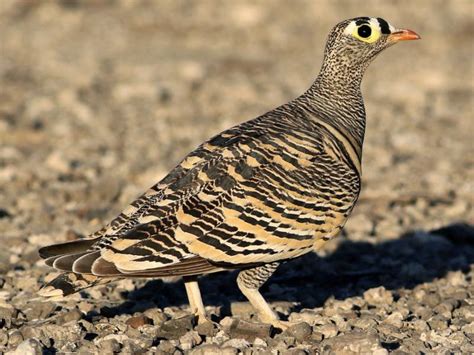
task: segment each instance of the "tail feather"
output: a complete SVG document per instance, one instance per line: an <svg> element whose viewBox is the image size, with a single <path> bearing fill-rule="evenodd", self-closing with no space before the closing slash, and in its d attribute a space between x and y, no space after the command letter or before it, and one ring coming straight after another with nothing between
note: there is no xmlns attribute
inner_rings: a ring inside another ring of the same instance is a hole
<svg viewBox="0 0 474 355"><path fill-rule="evenodd" d="M94 251L96 252L91 252L87 253L79 258L75 260L72 266L72 271L76 273L81 273L92 274L92 265L96 259L100 257L100 251Z"/></svg>
<svg viewBox="0 0 474 355"><path fill-rule="evenodd" d="M44 259L50 258L56 256L68 254L73 254L87 251L99 238L95 238L91 239L84 239L78 240L57 244L50 245L39 249L39 255Z"/></svg>
<svg viewBox="0 0 474 355"><path fill-rule="evenodd" d="M53 266L55 268L59 270L66 271L72 271L73 265L76 260L89 253L87 252L81 252L79 253L71 254L67 254L59 257L54 261Z"/></svg>

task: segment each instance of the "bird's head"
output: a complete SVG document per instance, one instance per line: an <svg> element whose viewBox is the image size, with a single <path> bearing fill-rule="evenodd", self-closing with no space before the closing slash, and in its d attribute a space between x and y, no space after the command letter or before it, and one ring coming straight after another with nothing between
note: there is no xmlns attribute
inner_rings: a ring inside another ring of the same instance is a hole
<svg viewBox="0 0 474 355"><path fill-rule="evenodd" d="M419 35L413 31L406 29L397 29L382 18L366 17L359 17L352 19L346 20L336 25L330 33L328 39L325 52L325 65L330 66L332 70L338 70L342 67L359 69L363 72L368 65L376 55L386 48L400 41L420 39Z"/></svg>

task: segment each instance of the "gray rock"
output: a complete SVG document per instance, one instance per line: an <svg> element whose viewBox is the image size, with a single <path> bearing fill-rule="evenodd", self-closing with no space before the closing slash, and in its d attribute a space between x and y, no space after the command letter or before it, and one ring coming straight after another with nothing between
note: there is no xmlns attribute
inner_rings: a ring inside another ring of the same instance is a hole
<svg viewBox="0 0 474 355"><path fill-rule="evenodd" d="M311 336L312 332L312 328L309 324L305 322L301 322L301 323L294 324L289 327L285 332L290 336L293 336L297 341L301 342L307 339Z"/></svg>
<svg viewBox="0 0 474 355"><path fill-rule="evenodd" d="M386 290L382 285L381 287L373 288L368 290L364 292L363 296L365 301L370 304L373 305L388 305L392 304L393 300L393 297L391 292Z"/></svg>
<svg viewBox="0 0 474 355"><path fill-rule="evenodd" d="M202 340L200 336L197 331L188 331L188 332L179 338L179 341L182 349L186 351L191 349L197 345L201 344Z"/></svg>
<svg viewBox="0 0 474 355"><path fill-rule="evenodd" d="M139 316L134 316L128 319L127 318L126 324L133 328L134 329L136 329L148 324L152 324L153 322L152 320L144 315L137 315Z"/></svg>
<svg viewBox="0 0 474 355"><path fill-rule="evenodd" d="M325 324L320 326L316 326L315 329L317 331L323 335L325 339L334 337L338 334L338 330L336 325L331 323L327 324Z"/></svg>
<svg viewBox="0 0 474 355"><path fill-rule="evenodd" d="M6 346L8 343L8 333L5 329L1 329L0 332L0 346Z"/></svg>
<svg viewBox="0 0 474 355"><path fill-rule="evenodd" d="M16 349L5 353L7 355L40 355L43 353L43 349L39 341L35 339L26 339L18 345Z"/></svg>
<svg viewBox="0 0 474 355"><path fill-rule="evenodd" d="M255 313L255 310L252 305L248 302L232 302L230 306L231 308L231 314L234 316L244 316L247 318L249 318L251 314Z"/></svg>
<svg viewBox="0 0 474 355"><path fill-rule="evenodd" d="M29 321L48 318L57 308L56 304L52 302L48 302L36 302L28 303L27 307L21 311L24 313Z"/></svg>
<svg viewBox="0 0 474 355"><path fill-rule="evenodd" d="M197 347L193 349L188 353L191 355L235 355L239 353L238 349L229 346L223 347L219 347L218 345L214 344L205 344Z"/></svg>
<svg viewBox="0 0 474 355"><path fill-rule="evenodd" d="M272 327L268 324L250 322L240 319L236 319L231 325L229 329L229 333L232 338L241 338L246 340L252 342L258 337L264 339L270 336L271 331Z"/></svg>
<svg viewBox="0 0 474 355"><path fill-rule="evenodd" d="M210 321L206 321L199 324L195 327L195 329L200 335L208 337L212 337L216 335L218 331L218 328L216 324Z"/></svg>
<svg viewBox="0 0 474 355"><path fill-rule="evenodd" d="M188 316L183 317L176 319L172 319L163 323L159 329L157 333L157 337L161 338L170 339L178 339L182 336L188 331L193 329L195 320L195 318L192 314Z"/></svg>
<svg viewBox="0 0 474 355"><path fill-rule="evenodd" d="M159 309L155 307L152 308L147 310L142 314L150 319L151 319L154 325L160 325L165 322L168 318L165 313Z"/></svg>
<svg viewBox="0 0 474 355"><path fill-rule="evenodd" d="M250 346L250 344L247 340L239 338L234 338L225 342L222 346L223 348L228 347L235 348L241 350Z"/></svg>
<svg viewBox="0 0 474 355"><path fill-rule="evenodd" d="M60 314L56 319L56 324L60 325L65 324L71 322L75 322L79 321L82 317L83 316L82 312L76 309Z"/></svg>
<svg viewBox="0 0 474 355"><path fill-rule="evenodd" d="M14 308L10 306L11 307L0 307L0 320L8 327L10 327L12 323L12 319L16 318L18 314L17 310Z"/></svg>
<svg viewBox="0 0 474 355"><path fill-rule="evenodd" d="M321 344L320 348L324 353L328 351L332 353L341 354L345 353L350 354L352 353L357 354L374 354L381 355L388 354L388 351L382 347L379 337L373 334L358 333L354 332L329 339L325 339Z"/></svg>
<svg viewBox="0 0 474 355"><path fill-rule="evenodd" d="M99 347L101 351L101 352L110 353L116 353L120 351L122 347L122 345L115 339L106 339L99 342Z"/></svg>
<svg viewBox="0 0 474 355"><path fill-rule="evenodd" d="M397 328L401 328L403 325L403 316L400 312L396 311L391 314L383 321L384 323L392 325Z"/></svg>
<svg viewBox="0 0 474 355"><path fill-rule="evenodd" d="M8 333L8 344L10 348L13 348L19 345L24 339L23 335L20 331L16 329Z"/></svg>

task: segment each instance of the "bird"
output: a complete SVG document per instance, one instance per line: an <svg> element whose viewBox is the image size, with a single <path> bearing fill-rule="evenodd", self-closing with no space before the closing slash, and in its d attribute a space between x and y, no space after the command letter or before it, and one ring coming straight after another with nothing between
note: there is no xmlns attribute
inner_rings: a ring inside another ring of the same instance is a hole
<svg viewBox="0 0 474 355"><path fill-rule="evenodd" d="M198 282L198 276L226 270L238 270L237 283L239 289L255 309L260 321L284 330L290 323L281 320L265 300L259 290L282 263L322 248L325 243L338 235L356 204L361 188L361 163L366 117L361 88L361 81L368 66L379 53L398 42L419 39L419 35L412 30L396 28L383 19L375 17L358 17L340 22L330 32L326 42L321 70L311 86L300 96L262 115L228 129L204 142L188 155L160 181L150 188L108 224L86 238L43 247L38 250L46 264L63 272L40 290L40 295L47 297L66 296L92 286L127 277L163 278L178 275L183 279L191 310L201 322L207 320Z"/></svg>

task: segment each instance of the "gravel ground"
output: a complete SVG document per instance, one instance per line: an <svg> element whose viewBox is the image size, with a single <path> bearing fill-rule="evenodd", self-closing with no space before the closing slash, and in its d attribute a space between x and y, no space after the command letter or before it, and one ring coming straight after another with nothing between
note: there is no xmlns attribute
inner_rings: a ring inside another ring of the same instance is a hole
<svg viewBox="0 0 474 355"><path fill-rule="evenodd" d="M474 353L474 237L473 56L474 4L470 1L328 1L219 2L215 1L60 1L8 0L0 2L0 243L0 350L12 354L69 352L88 353L224 354L439 353ZM361 15L378 16L421 33L423 41L400 44L382 54L368 70L363 87L369 119L364 150L364 186L361 198L343 234L318 255L313 254L283 265L262 290L274 309L297 325L281 333L259 322L235 285L236 273L221 273L200 279L204 300L215 324L197 325L188 311L184 289L179 280L123 280L54 302L36 296L38 288L54 275L37 256L38 247L54 242L71 240L93 232L164 174L201 141L229 126L260 114L304 92L318 72L325 36L337 21Z"/></svg>

